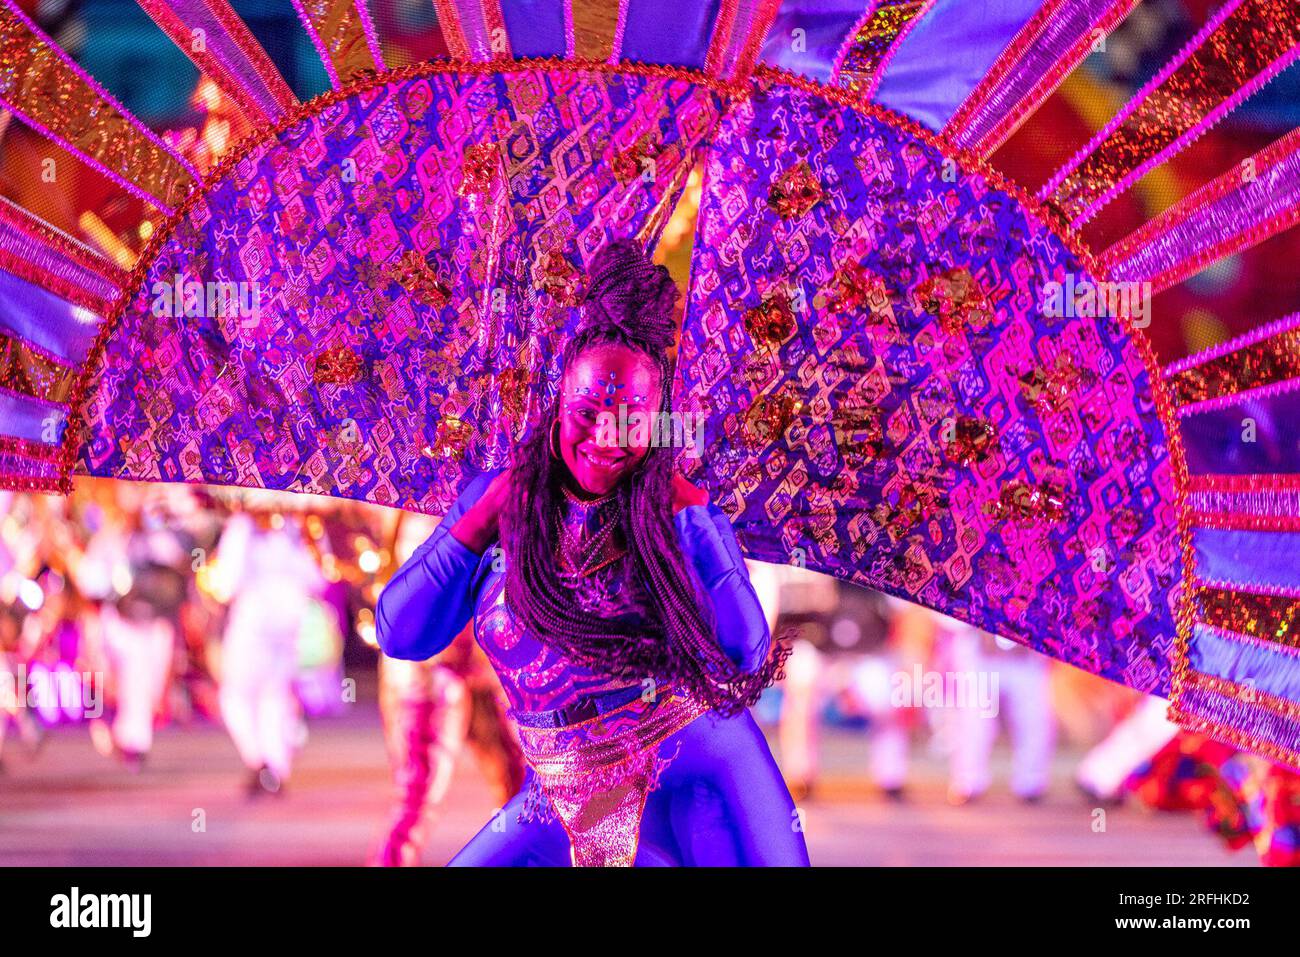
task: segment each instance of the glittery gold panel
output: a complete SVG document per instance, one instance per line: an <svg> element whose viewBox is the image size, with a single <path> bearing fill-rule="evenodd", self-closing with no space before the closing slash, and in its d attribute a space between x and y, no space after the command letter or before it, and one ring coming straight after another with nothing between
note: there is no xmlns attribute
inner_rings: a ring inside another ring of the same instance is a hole
<svg viewBox="0 0 1300 957"><path fill-rule="evenodd" d="M1176 403L1183 405L1230 394L1300 376L1300 329L1292 329L1178 373L1169 379Z"/></svg>
<svg viewBox="0 0 1300 957"><path fill-rule="evenodd" d="M608 60L611 56L617 31L620 3L615 0L572 0L572 10L574 57L602 61Z"/></svg>
<svg viewBox="0 0 1300 957"><path fill-rule="evenodd" d="M1300 632L1297 628L1297 622L1300 618L1300 598L1278 595L1269 595L1207 587L1197 589L1196 598L1199 608L1199 620L1210 625L1263 640L1272 641L1300 649Z"/></svg>
<svg viewBox="0 0 1300 957"><path fill-rule="evenodd" d="M367 42L365 25L353 0L302 0L302 10L310 20L325 46L338 80L344 83L363 71L376 71L377 65Z"/></svg>
<svg viewBox="0 0 1300 957"><path fill-rule="evenodd" d="M0 331L0 386L25 395L52 402L65 402L70 394L76 370L29 343Z"/></svg>
<svg viewBox="0 0 1300 957"><path fill-rule="evenodd" d="M869 95L874 91L878 71L892 45L906 28L929 7L932 0L883 0L855 33L843 54L837 74L832 77L832 82L858 93Z"/></svg>
<svg viewBox="0 0 1300 957"><path fill-rule="evenodd" d="M26 24L7 7L0 7L0 99L21 117L112 176L122 178L169 208L178 204L193 183L190 174L170 153L147 137L145 133L98 92L54 48L33 33Z"/></svg>
<svg viewBox="0 0 1300 957"><path fill-rule="evenodd" d="M1292 60L1300 40L1300 19L1295 14L1295 0L1245 0L1216 27L1209 28L1198 48L1143 97L1140 93L1100 142L1092 142L1049 183L1044 194L1071 219L1090 216L1123 185L1129 185L1145 170L1204 131L1224 111L1246 98L1252 81L1263 82Z"/></svg>
<svg viewBox="0 0 1300 957"><path fill-rule="evenodd" d="M552 798L552 804L570 838L572 864L577 867L633 867L639 842L640 821L648 795L645 775L635 775L605 791L599 792L586 799L573 799L558 795Z"/></svg>

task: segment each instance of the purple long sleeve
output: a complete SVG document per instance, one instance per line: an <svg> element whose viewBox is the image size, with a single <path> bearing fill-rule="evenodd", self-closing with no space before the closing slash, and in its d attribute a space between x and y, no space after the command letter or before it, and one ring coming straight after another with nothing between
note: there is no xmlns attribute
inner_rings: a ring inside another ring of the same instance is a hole
<svg viewBox="0 0 1300 957"><path fill-rule="evenodd" d="M674 518L684 553L691 562L713 607L719 643L737 665L750 673L756 670L766 661L771 641L765 615L751 583L733 531L725 513L713 505L696 505L681 509Z"/></svg>
<svg viewBox="0 0 1300 957"><path fill-rule="evenodd" d="M428 539L418 547L381 592L377 606L377 638L382 651L390 657L409 660L425 660L446 648L472 618L474 603L474 581L482 558L451 535L450 530L469 507L482 495L494 475L484 474L472 480Z"/></svg>

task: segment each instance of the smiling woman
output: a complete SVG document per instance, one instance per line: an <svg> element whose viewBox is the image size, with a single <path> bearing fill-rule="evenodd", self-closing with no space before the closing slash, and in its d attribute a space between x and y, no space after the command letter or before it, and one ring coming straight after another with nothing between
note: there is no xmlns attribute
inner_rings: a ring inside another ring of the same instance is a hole
<svg viewBox="0 0 1300 957"><path fill-rule="evenodd" d="M511 469L473 480L435 532L386 587L379 604L379 640L386 654L421 659L440 651L472 616L478 639L502 679L530 766L526 785L506 807L507 827L489 825L452 861L458 864L561 863L807 864L807 854L792 801L748 708L778 673L787 650L772 648L765 620L727 520L700 490L675 473L672 446L649 441L648 430L634 430L636 441L608 442L599 424L606 414L653 419L670 408L673 282L633 241L614 243L595 257L579 325L564 349L560 393L512 456Z"/></svg>

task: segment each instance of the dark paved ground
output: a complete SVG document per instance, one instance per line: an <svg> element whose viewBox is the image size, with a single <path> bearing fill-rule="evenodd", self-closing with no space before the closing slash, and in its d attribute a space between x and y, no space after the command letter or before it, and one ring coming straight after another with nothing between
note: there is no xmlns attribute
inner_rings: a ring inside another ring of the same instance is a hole
<svg viewBox="0 0 1300 957"><path fill-rule="evenodd" d="M135 776L93 751L85 731L67 727L50 734L42 751L31 759L10 746L7 775L0 777L0 865L139 865L152 864L349 865L363 862L378 836L389 805L388 779L378 717L373 707L362 704L346 717L315 721L287 792L280 798L249 804L242 796L243 770L223 729L207 724L162 729L146 770ZM909 801L894 805L873 794L863 774L867 745L860 734L836 730L825 736L826 777L818 794L804 804L807 836L815 865L1254 865L1250 849L1231 855L1189 815L1153 814L1127 807L1108 811L1106 833L1093 833L1092 810L1070 787L1070 771L1077 754L1059 756L1053 788L1042 805L1022 807L1000 783L979 803L956 809L944 803L942 764L919 754L915 784ZM481 825L492 809L489 792L471 758L464 760L426 855L426 864L443 864ZM197 833L192 825L201 811L207 828Z"/></svg>

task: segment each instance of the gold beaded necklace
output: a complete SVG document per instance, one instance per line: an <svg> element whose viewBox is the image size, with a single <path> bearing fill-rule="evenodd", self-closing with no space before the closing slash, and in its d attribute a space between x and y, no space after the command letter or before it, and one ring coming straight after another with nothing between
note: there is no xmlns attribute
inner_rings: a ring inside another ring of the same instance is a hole
<svg viewBox="0 0 1300 957"><path fill-rule="evenodd" d="M618 549L614 554L601 559L617 526L614 520L606 520L602 526L584 542L580 542L564 522L558 509L555 514L556 531L561 553L561 564L569 567L560 569L559 576L563 579L573 581L586 577L618 560L626 554L626 549ZM614 492L593 500L581 499L566 487L562 487L567 501L583 509L595 509L597 516L614 498Z"/></svg>

